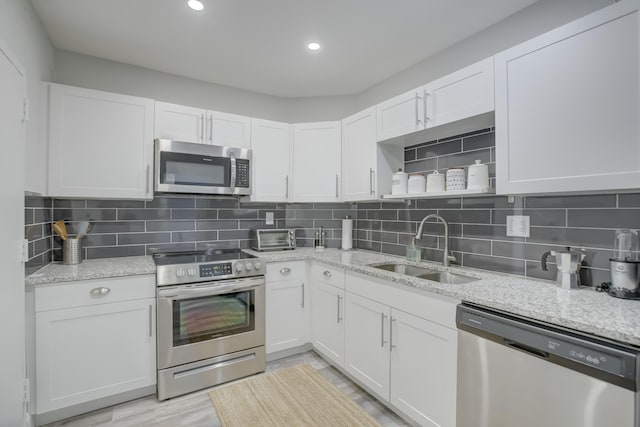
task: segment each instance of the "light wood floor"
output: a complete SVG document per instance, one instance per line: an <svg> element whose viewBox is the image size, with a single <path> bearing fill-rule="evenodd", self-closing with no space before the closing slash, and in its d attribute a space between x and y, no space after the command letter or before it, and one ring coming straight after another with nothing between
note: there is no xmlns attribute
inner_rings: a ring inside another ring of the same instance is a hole
<svg viewBox="0 0 640 427"><path fill-rule="evenodd" d="M178 426L201 427L217 427L221 425L208 395L210 388L162 402L157 401L155 396L146 397L48 425L47 427L54 427L63 426L70 427L111 426L123 427L138 426L171 427ZM308 352L299 355L267 363L267 372L274 371L299 364L308 363L317 370L324 377L339 388L342 392L360 406L383 426L393 427L409 425L376 400L370 395L339 372L330 366L313 352Z"/></svg>

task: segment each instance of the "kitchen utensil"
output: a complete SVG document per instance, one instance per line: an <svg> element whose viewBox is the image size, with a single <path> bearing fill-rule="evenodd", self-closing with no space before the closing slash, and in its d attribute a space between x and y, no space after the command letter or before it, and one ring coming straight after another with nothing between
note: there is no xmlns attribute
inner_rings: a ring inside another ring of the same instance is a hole
<svg viewBox="0 0 640 427"><path fill-rule="evenodd" d="M320 226L318 230L318 231L315 232L315 238L314 247L317 249L324 249L325 247L325 243L326 233L323 226Z"/></svg>
<svg viewBox="0 0 640 427"><path fill-rule="evenodd" d="M408 193L414 194L417 193L424 193L426 190L426 180L424 174L420 173L409 174L408 181Z"/></svg>
<svg viewBox="0 0 640 427"><path fill-rule="evenodd" d="M458 168L447 169L446 176L446 191L457 191L465 189L465 173L464 169Z"/></svg>
<svg viewBox="0 0 640 427"><path fill-rule="evenodd" d="M475 164L468 167L468 171L467 190L485 190L489 188L489 180L488 165L484 164L481 164L481 160L475 160Z"/></svg>
<svg viewBox="0 0 640 427"><path fill-rule="evenodd" d="M426 187L426 192L445 192L445 175L440 173L437 170L427 176Z"/></svg>
<svg viewBox="0 0 640 427"><path fill-rule="evenodd" d="M67 240L68 236L67 235L66 226L63 220L58 220L52 224L52 228L55 233L63 240Z"/></svg>
<svg viewBox="0 0 640 427"><path fill-rule="evenodd" d="M640 299L640 260L638 257L638 234L636 230L622 229L616 230L614 245L614 256L610 260L610 265L611 283L607 285L605 289L611 296L628 299Z"/></svg>
<svg viewBox="0 0 640 427"><path fill-rule="evenodd" d="M93 226L90 222L86 221L82 222L81 222L77 232L76 238L79 240L83 237L90 232L93 227Z"/></svg>
<svg viewBox="0 0 640 427"><path fill-rule="evenodd" d="M407 193L408 177L406 173L401 170L403 169L398 169L398 172L394 173L392 177L392 195L405 194Z"/></svg>
<svg viewBox="0 0 640 427"><path fill-rule="evenodd" d="M557 269L556 285L563 289L578 289L580 286L580 277L579 272L581 267L581 263L587 255L583 252L573 251L568 246L565 251L547 251L542 256L541 262L543 271L548 271L547 262L547 258L550 256L554 256L556 261Z"/></svg>
<svg viewBox="0 0 640 427"><path fill-rule="evenodd" d="M66 265L73 265L78 264L82 262L82 245L80 240L72 238L70 239L63 239L63 258L62 263Z"/></svg>

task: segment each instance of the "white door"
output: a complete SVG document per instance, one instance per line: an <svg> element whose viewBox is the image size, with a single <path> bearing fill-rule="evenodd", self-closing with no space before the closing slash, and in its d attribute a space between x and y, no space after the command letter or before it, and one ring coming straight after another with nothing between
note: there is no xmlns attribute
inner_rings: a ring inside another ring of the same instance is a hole
<svg viewBox="0 0 640 427"><path fill-rule="evenodd" d="M344 291L321 282L314 282L313 287L311 312L312 334L312 343L315 349L320 352L338 366L342 367L344 363Z"/></svg>
<svg viewBox="0 0 640 427"><path fill-rule="evenodd" d="M155 298L40 312L36 313L36 340L38 347L36 356L37 398L37 410L39 414L155 384L156 380L155 339Z"/></svg>
<svg viewBox="0 0 640 427"><path fill-rule="evenodd" d="M52 84L50 95L50 111L49 138L50 146L49 195L55 197L111 198L126 199L149 199L153 197L152 178L154 104L153 100L74 87Z"/></svg>
<svg viewBox="0 0 640 427"><path fill-rule="evenodd" d="M241 148L250 148L251 144L251 120L249 117L226 113L213 111L207 112L207 124L208 126L206 143L221 146L227 146Z"/></svg>
<svg viewBox="0 0 640 427"><path fill-rule="evenodd" d="M337 121L299 124L293 124L293 201L298 202L334 202L340 200L341 147L341 123Z"/></svg>
<svg viewBox="0 0 640 427"><path fill-rule="evenodd" d="M253 158L252 181L252 189L251 200L266 202L288 202L290 183L290 158L291 154L290 131L290 124L258 119L252 119L251 138L251 146Z"/></svg>
<svg viewBox="0 0 640 427"><path fill-rule="evenodd" d="M293 280L291 281L283 281L267 282L266 287L266 354L303 345L309 341L309 301L307 285L301 280Z"/></svg>
<svg viewBox="0 0 640 427"><path fill-rule="evenodd" d="M390 400L392 404L423 426L455 427L456 403L457 331L392 308L391 327L392 331L391 346L391 373Z"/></svg>
<svg viewBox="0 0 640 427"><path fill-rule="evenodd" d="M412 90L383 102L376 105L377 123L377 140L381 141L418 131L424 129L423 116L423 110L422 89Z"/></svg>
<svg viewBox="0 0 640 427"><path fill-rule="evenodd" d="M180 141L196 143L204 143L205 137L205 119L206 111L202 109L155 101L155 138L170 139Z"/></svg>
<svg viewBox="0 0 640 427"><path fill-rule="evenodd" d="M622 1L505 51L495 56L496 90L496 165L497 193L514 194L631 189L640 187L640 58L639 54L640 16L637 1Z"/></svg>
<svg viewBox="0 0 640 427"><path fill-rule="evenodd" d="M24 237L24 142L23 105L26 95L23 70L5 52L0 44L0 136L3 153L0 157L0 180L4 183L0 188L0 199L3 205L2 219L4 226L4 244L0 246L0 271L2 271L2 296L0 300L0 318L6 327L3 335L0 368L0 412L3 425L19 426L23 424L23 414L25 366L25 310L24 265L20 256L19 245Z"/></svg>
<svg viewBox="0 0 640 427"><path fill-rule="evenodd" d="M345 300L345 369L354 377L365 385L378 396L385 400L389 400L389 373L390 359L389 336L390 308L385 305L351 293L346 293Z"/></svg>
<svg viewBox="0 0 640 427"><path fill-rule="evenodd" d="M376 127L376 111L374 106L342 120L342 201L350 201L371 200L376 198L376 152L377 148Z"/></svg>
<svg viewBox="0 0 640 427"><path fill-rule="evenodd" d="M464 68L425 85L423 95L425 108L424 113L425 128L437 126L494 111L494 85L493 56L484 60Z"/></svg>

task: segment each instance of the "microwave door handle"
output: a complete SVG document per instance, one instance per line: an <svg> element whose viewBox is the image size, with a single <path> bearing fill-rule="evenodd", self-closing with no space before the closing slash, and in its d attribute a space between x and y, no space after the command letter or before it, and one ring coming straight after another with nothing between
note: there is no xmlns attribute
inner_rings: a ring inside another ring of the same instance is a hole
<svg viewBox="0 0 640 427"><path fill-rule="evenodd" d="M236 159L232 157L230 161L231 166L230 189L232 193L235 192L236 181L237 171L237 164Z"/></svg>

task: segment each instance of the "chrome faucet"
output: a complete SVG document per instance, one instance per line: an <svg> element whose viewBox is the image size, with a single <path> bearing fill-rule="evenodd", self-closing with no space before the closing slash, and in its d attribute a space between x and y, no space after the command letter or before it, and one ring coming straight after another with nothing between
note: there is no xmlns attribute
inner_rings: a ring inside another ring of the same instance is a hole
<svg viewBox="0 0 640 427"><path fill-rule="evenodd" d="M442 263L444 267L448 267L450 263L456 263L457 261L453 255L449 255L448 242L449 238L448 225L447 221L444 218L437 214L429 214L423 218L420 224L415 237L418 240L420 240L422 236L424 223L430 219L435 219L440 221L444 226L444 247L443 258Z"/></svg>

